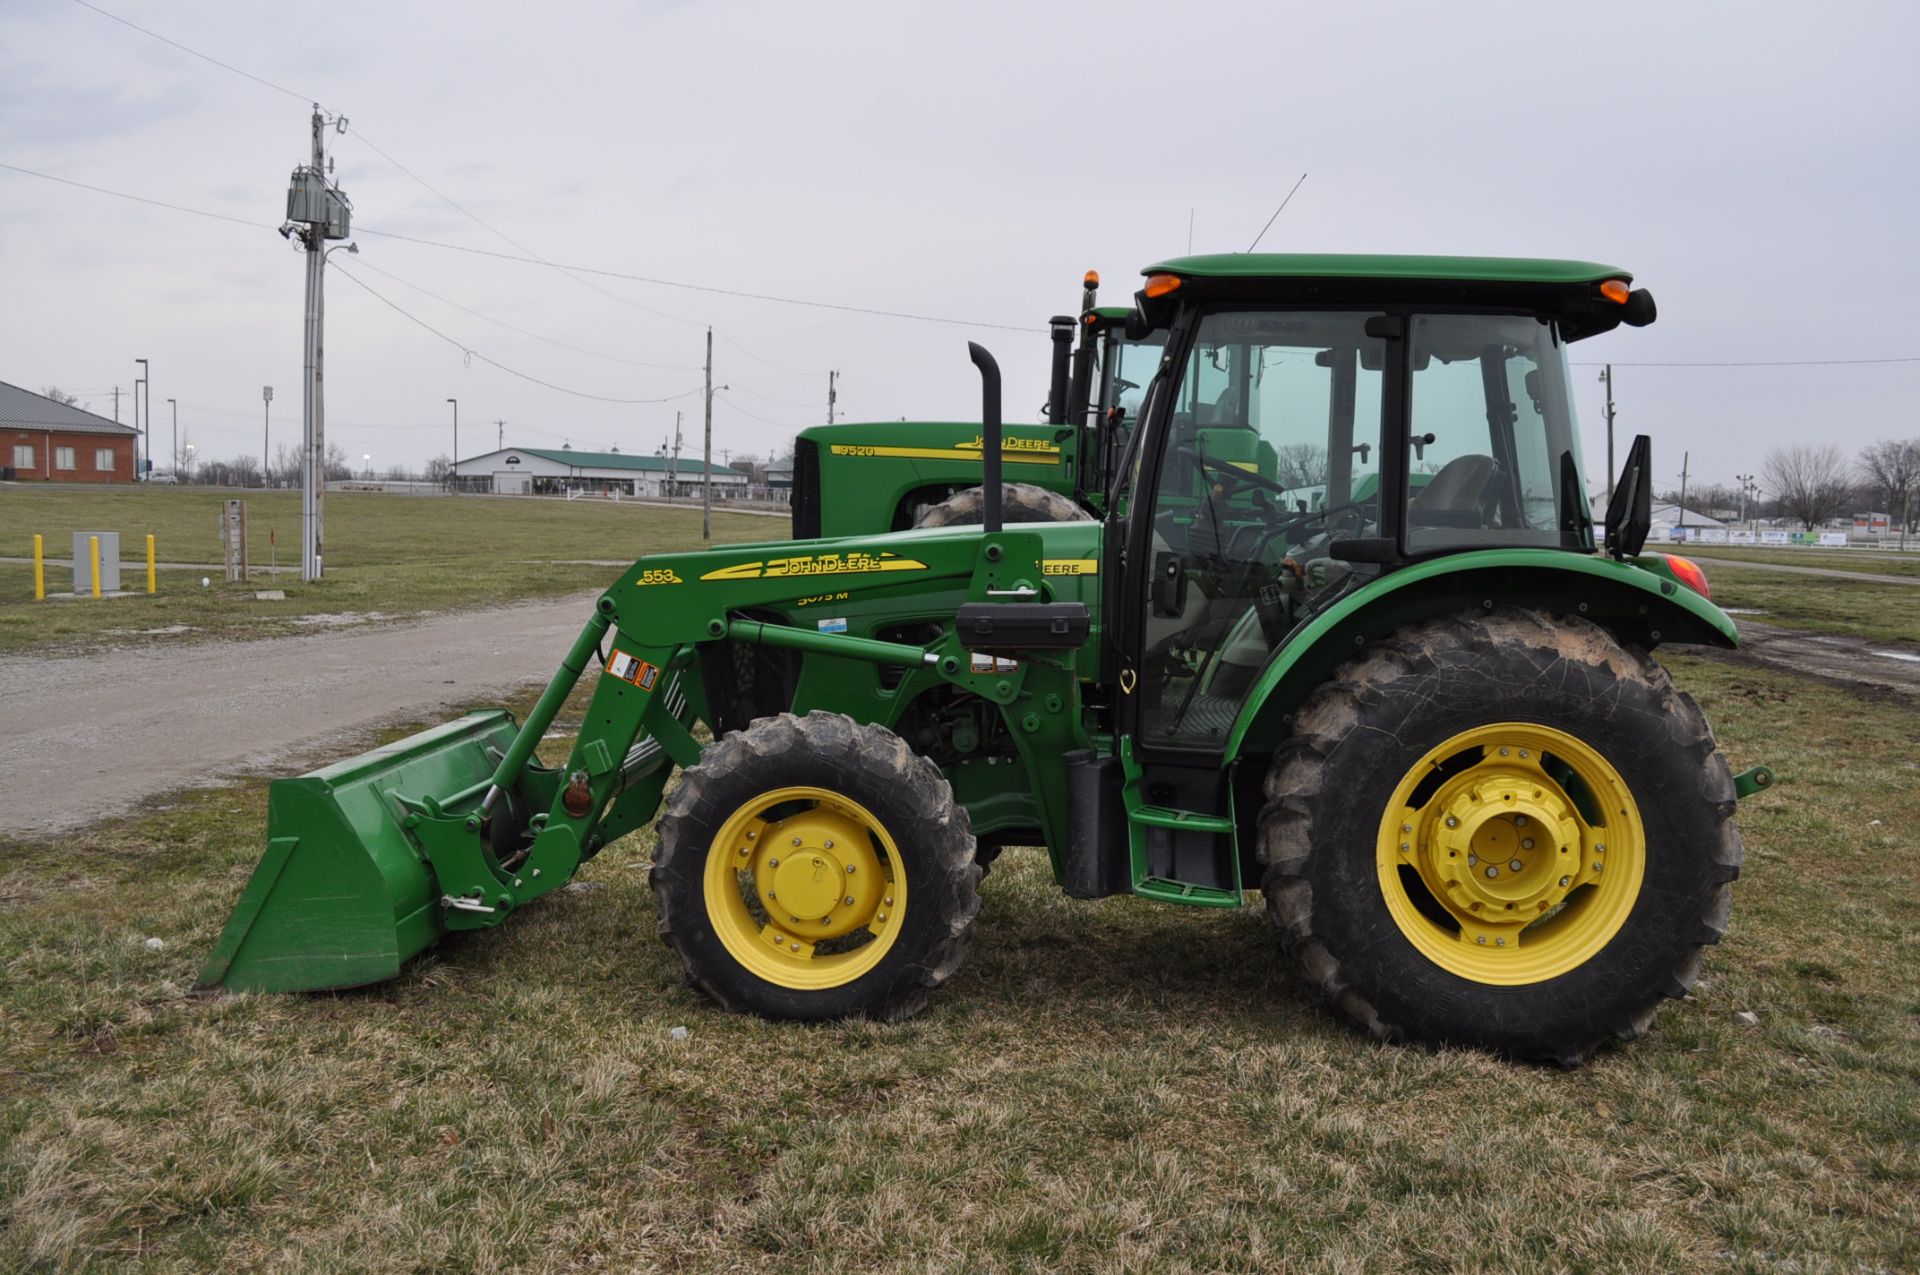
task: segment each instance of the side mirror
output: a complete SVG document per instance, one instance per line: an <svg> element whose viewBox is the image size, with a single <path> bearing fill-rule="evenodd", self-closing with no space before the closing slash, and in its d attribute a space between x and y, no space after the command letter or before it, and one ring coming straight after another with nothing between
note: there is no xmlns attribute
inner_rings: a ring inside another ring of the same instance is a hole
<svg viewBox="0 0 1920 1275"><path fill-rule="evenodd" d="M1651 531L1651 483L1650 438L1643 434L1636 437L1630 448L1607 511L1604 525L1607 553L1617 560L1639 555Z"/></svg>
<svg viewBox="0 0 1920 1275"><path fill-rule="evenodd" d="M1657 317L1657 308L1650 292L1645 289L1635 289L1629 295L1624 307L1623 322L1631 327L1643 327L1652 324Z"/></svg>

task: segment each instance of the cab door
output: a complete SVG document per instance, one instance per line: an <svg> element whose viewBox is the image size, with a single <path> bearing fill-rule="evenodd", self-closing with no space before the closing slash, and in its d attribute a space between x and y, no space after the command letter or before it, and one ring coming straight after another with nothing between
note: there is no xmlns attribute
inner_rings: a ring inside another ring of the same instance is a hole
<svg viewBox="0 0 1920 1275"><path fill-rule="evenodd" d="M1128 589L1121 717L1129 742L1128 806L1137 892L1237 906L1240 883L1228 780L1222 764L1228 733L1262 665L1305 618L1373 570L1333 559L1328 549L1335 540L1382 536L1382 446L1390 355L1398 355L1373 310L1222 309L1203 313L1174 336L1162 383L1155 387L1128 512Z"/></svg>

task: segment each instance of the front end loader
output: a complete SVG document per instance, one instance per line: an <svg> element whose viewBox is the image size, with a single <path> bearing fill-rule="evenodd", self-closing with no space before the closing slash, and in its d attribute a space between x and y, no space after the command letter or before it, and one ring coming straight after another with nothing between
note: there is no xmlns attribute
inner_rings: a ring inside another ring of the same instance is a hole
<svg viewBox="0 0 1920 1275"><path fill-rule="evenodd" d="M1651 299L1616 268L1548 260L1233 255L1179 259L1151 269L1126 327L1162 350L1099 499L1102 520L1022 523L1006 518L997 366L972 346L984 382L979 523L641 557L606 590L526 722L482 712L270 789L268 847L201 976L202 986L266 992L348 987L387 979L448 931L500 926L617 838L654 823L658 926L696 988L722 1006L779 1019L905 1016L964 960L984 873L1001 846L1042 845L1065 893L1237 910L1258 890L1284 947L1337 1011L1382 1038L1452 1043L1570 1064L1645 1029L1662 998L1684 994L1725 925L1740 852L1734 802L1770 781L1764 767L1734 777L1699 712L1650 656L1663 642L1735 643L1695 564L1646 552L1650 444L1636 440L1597 545L1568 390L1566 345L1654 315ZM594 687L565 765L542 766L534 752L575 685Z"/></svg>

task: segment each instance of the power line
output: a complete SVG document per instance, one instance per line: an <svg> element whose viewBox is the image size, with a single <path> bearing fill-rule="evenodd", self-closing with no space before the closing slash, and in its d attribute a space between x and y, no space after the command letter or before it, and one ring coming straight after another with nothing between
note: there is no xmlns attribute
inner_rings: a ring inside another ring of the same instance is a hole
<svg viewBox="0 0 1920 1275"><path fill-rule="evenodd" d="M367 284L337 262L329 262L344 276L401 316L461 351L465 359L477 359L512 376L560 393L595 401L625 405L650 405L674 401L699 392L698 388L674 395L655 398L629 399L594 394L555 384L505 365L466 345L415 316Z"/></svg>
<svg viewBox="0 0 1920 1275"><path fill-rule="evenodd" d="M660 370L679 371L699 370L695 365L666 365L633 360L577 346L525 329L470 308L365 261L356 262L356 267L371 270L394 282L483 321L552 346L595 358L636 367Z"/></svg>
<svg viewBox="0 0 1920 1275"><path fill-rule="evenodd" d="M72 0L82 7L188 54L262 86L306 103L316 102L312 96L298 93L185 45L84 0Z"/></svg>
<svg viewBox="0 0 1920 1275"><path fill-rule="evenodd" d="M1734 361L1667 361L1625 362L1614 360L1610 365L1618 367L1732 368L1873 365L1920 363L1920 356L1896 356L1892 357L1845 359L1766 360ZM1581 362L1573 365L1585 367L1605 366L1600 363Z"/></svg>
<svg viewBox="0 0 1920 1275"><path fill-rule="evenodd" d="M774 362L755 352L722 332L715 332L721 339L756 360L777 371L797 377L810 378L817 378L821 373L798 371Z"/></svg>
<svg viewBox="0 0 1920 1275"><path fill-rule="evenodd" d="M361 227L355 232L449 250L530 264L546 265L553 268L650 285L795 306L929 323L1024 332L1044 330L1030 325L1019 325L937 316L836 303L697 284L577 264L558 263L480 248L447 243L399 233Z"/></svg>
<svg viewBox="0 0 1920 1275"><path fill-rule="evenodd" d="M726 398L719 398L720 401L732 410L759 422L781 428L804 428L811 424L818 423L813 421L797 422L776 421L759 415L743 407L738 403Z"/></svg>
<svg viewBox="0 0 1920 1275"><path fill-rule="evenodd" d="M0 168L52 182L118 198L257 229L273 230L277 228L266 223L258 223L225 214L199 209L120 191L50 174L0 161ZM79 4L83 0L73 0Z"/></svg>

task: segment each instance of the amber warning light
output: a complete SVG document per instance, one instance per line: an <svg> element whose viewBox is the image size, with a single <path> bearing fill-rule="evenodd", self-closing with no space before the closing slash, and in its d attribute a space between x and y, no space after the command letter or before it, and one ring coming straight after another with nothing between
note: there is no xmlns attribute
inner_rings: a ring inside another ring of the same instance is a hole
<svg viewBox="0 0 1920 1275"><path fill-rule="evenodd" d="M1598 289L1604 298L1613 302L1624 305L1629 301L1630 289L1626 281L1618 279L1611 279L1601 283Z"/></svg>
<svg viewBox="0 0 1920 1275"><path fill-rule="evenodd" d="M1168 274L1159 274L1148 277L1143 293L1152 300L1168 295L1179 289L1182 282L1179 276Z"/></svg>
<svg viewBox="0 0 1920 1275"><path fill-rule="evenodd" d="M1706 598L1711 599L1712 595L1705 572L1697 563L1690 559L1676 555L1667 555L1667 562L1674 575L1680 582Z"/></svg>

